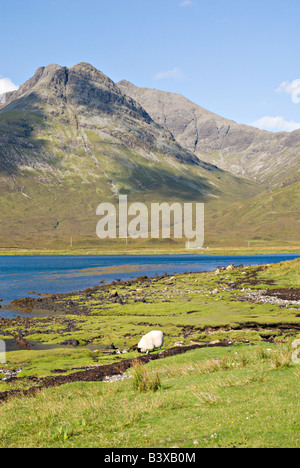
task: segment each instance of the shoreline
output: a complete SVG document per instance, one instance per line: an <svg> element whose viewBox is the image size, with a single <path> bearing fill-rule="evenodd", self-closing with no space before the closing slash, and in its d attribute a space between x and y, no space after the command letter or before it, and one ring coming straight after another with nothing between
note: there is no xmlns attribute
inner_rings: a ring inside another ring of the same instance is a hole
<svg viewBox="0 0 300 468"><path fill-rule="evenodd" d="M53 316L53 308L55 308L55 314L59 314L68 312L65 306L59 306L55 301L78 295L84 295L89 298L94 293L102 291L109 291L113 288L119 286L123 286L127 287L141 284L146 281L150 283L164 279L181 275L187 275L191 273L190 271L176 274L168 274L166 273L162 275L154 274L154 276L149 277L145 275L132 279L118 281L114 280L109 283L99 284L101 285L95 285L91 287L77 290L66 293L46 293L39 297L25 297L13 300L5 306L5 310L14 309L22 311L28 310L28 317L33 318L39 318L39 316L29 315L35 310L46 310L51 311L51 316ZM0 320L15 320L19 317L6 319L0 317ZM200 272L193 272L196 274L207 273L207 271L202 271ZM20 317L21 318L27 318L25 317ZM36 305L39 307L34 307Z"/></svg>
<svg viewBox="0 0 300 468"><path fill-rule="evenodd" d="M136 287L145 283L152 284L164 280L183 276L212 274L217 271L224 272L238 271L247 269L262 270L266 269L268 266L277 265L275 262L274 264L242 265L219 266L216 271L212 270L191 271L189 270L178 273L168 273L158 274L157 272L150 276L143 274L134 278L121 280L113 280L109 282L95 285L82 289L73 290L69 292L61 293L45 293L38 296L40 297L31 297L25 296L21 298L15 299L4 305L3 310L16 309L22 311L27 311L28 316L22 316L14 318L2 318L0 309L0 320L15 320L19 318L24 318L29 317L33 319L42 317L47 318L47 315L31 315L34 310L39 311L47 311L51 312L50 317L55 315L68 313L69 304L65 305L59 304L60 300L70 298L79 295L83 295L86 299L99 292L109 292L119 287ZM79 309L75 308L72 312L79 315L84 311L81 306ZM286 260L284 263L297 260L297 259ZM118 303L118 298L114 302ZM75 307L72 302L72 307Z"/></svg>
<svg viewBox="0 0 300 468"><path fill-rule="evenodd" d="M161 249L145 249L145 251L142 249L118 249L112 250L108 249L104 250L98 249L72 249L68 248L63 250L45 249L29 249L19 248L15 249L3 248L0 247L0 256L56 256L120 256L150 256L169 255L204 256L209 255L213 256L244 255L295 255L300 254L300 246L282 247L266 247L262 248L258 247L248 248L236 248L232 247L222 248L206 248L197 250L177 249L179 250Z"/></svg>
<svg viewBox="0 0 300 468"><path fill-rule="evenodd" d="M78 294L89 294L99 290L106 290L119 285L129 285L138 284L146 279L150 282L161 279L171 277L175 277L181 275L208 273L214 272L211 270L206 270L194 271L189 270L176 273L160 273L155 272L153 275L149 276L140 272L140 275L132 278L120 280L113 280L109 282L101 281L100 284L94 284L85 288L80 288L66 292L43 293L32 296L25 296L13 299L8 302L0 302L0 319L14 320L14 317L1 317L1 310L10 312L18 310L28 312L28 315L23 315L22 317L31 316L32 310L31 304L41 304L54 298L64 298ZM35 310L39 310L39 315L36 315L36 317L46 316L40 312L46 308L44 307L35 307ZM234 269L238 268L241 266L244 268L249 266L247 265L236 265ZM297 259L298 257L285 260L286 261L292 261ZM222 269L226 269L226 266L218 266ZM280 254L272 254L272 256L279 255L280 257ZM281 254L284 255L296 255L294 254ZM266 264L262 263L261 266L267 266Z"/></svg>

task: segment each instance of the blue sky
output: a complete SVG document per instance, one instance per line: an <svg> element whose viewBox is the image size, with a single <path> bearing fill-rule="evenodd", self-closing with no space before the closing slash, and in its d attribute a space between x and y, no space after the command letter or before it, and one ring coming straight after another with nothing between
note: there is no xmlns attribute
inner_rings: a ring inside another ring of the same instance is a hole
<svg viewBox="0 0 300 468"><path fill-rule="evenodd" d="M129 80L138 86L161 89L182 94L196 103L218 114L244 124L253 124L271 130L292 130L300 127L300 73L299 68L300 40L300 0L0 0L0 93L21 84L32 75L39 66L55 63L67 66L83 61L91 63L116 82L122 79Z"/></svg>

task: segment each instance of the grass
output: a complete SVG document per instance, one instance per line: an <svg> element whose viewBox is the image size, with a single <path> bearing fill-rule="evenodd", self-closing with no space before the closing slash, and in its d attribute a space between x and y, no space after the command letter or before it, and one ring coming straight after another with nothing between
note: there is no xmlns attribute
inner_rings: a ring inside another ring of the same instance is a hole
<svg viewBox="0 0 300 468"><path fill-rule="evenodd" d="M171 244L168 242L151 242L151 246L146 242L137 244L133 242L126 246L124 242L116 243L113 248L108 242L101 242L101 246L89 245L89 240L84 247L69 247L70 241L69 237L61 247L55 249L51 248L37 249L20 247L16 248L14 247L10 248L0 247L0 255L142 255L168 255L177 254L194 255L252 255L299 254L300 250L300 245L285 245L281 243L271 242L270 243L261 241L252 242L252 247L235 247L231 246L211 247L206 247L200 250L194 250L186 249L183 242ZM94 244L99 243L97 240Z"/></svg>
<svg viewBox="0 0 300 468"><path fill-rule="evenodd" d="M155 392L161 389L161 381L160 374L157 372L152 373L147 370L146 366L142 365L138 363L133 368L132 376L133 378L133 387L134 391L139 392L148 392L150 391Z"/></svg>
<svg viewBox="0 0 300 468"><path fill-rule="evenodd" d="M265 271L263 275L266 280L270 279L274 280L278 287L283 288L293 288L299 287L300 281L300 260L293 262L282 262L277 264L273 264ZM296 268L291 268L292 264L296 266Z"/></svg>
<svg viewBox="0 0 300 468"><path fill-rule="evenodd" d="M296 390L299 384L299 369L295 365L273 368L272 359L262 357L277 352L273 344L271 352L262 346L259 360L256 348L240 345L230 350L219 349L199 350L167 359L164 363L156 361L141 371L149 375L160 374L161 388L157 391L136 391L132 379L114 383L78 383L45 390L33 398L12 399L0 408L1 422L0 447L99 447L114 448L137 447L166 448L176 446L181 448L248 447L300 447L299 428L299 401ZM215 367L212 372L199 373L199 367L210 368L212 359L217 360L228 357L232 365ZM177 369L176 373L168 372L166 368ZM191 362L196 363L198 367L192 368Z"/></svg>

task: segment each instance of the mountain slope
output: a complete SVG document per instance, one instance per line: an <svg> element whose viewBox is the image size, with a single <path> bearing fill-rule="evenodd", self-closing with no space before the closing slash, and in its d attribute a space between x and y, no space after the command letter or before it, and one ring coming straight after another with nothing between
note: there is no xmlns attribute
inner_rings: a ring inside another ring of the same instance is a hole
<svg viewBox="0 0 300 468"><path fill-rule="evenodd" d="M281 247L288 245L299 245L300 219L299 211L300 201L300 180L273 189L269 189L254 197L241 203L237 202L229 207L223 209L222 212L217 212L207 220L207 229L212 233L210 239L211 245L230 245L234 238L236 245L241 245L244 241L244 247L247 247L249 240L252 246L268 247L275 240L280 243ZM212 227L214 227L216 235L213 234ZM231 226L231 233L228 227Z"/></svg>
<svg viewBox="0 0 300 468"><path fill-rule="evenodd" d="M255 128L239 124L214 114L199 106L180 95L151 89L139 88L124 80L118 83L120 89L141 104L153 119L171 131L178 142L201 159L240 176L255 180L265 185L273 185L280 184L288 179L299 175L300 165L299 161L300 151L300 130L289 133L275 133L259 130Z"/></svg>
<svg viewBox="0 0 300 468"><path fill-rule="evenodd" d="M97 241L95 232L97 221L95 214L99 202L117 200L119 193L128 194L130 200L150 202L158 201L189 200L206 202L208 215L237 200L244 200L262 191L254 183L241 179L200 160L194 154L177 143L170 131L155 123L141 105L124 93L108 77L87 63L80 63L70 68L53 65L39 68L33 77L17 90L1 97L0 120L0 202L1 222L0 239L1 245L49 245L52 241L56 246L73 236L86 241Z"/></svg>

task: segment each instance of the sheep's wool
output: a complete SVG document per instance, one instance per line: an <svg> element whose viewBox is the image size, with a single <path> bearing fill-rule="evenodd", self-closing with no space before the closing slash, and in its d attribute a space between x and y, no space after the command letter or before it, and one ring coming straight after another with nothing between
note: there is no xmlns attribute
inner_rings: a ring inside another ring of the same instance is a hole
<svg viewBox="0 0 300 468"><path fill-rule="evenodd" d="M164 342L164 336L162 332L160 331L152 331L150 332L144 336L143 336L138 345L138 350L139 348L141 352L148 352L156 348L159 348L163 346Z"/></svg>

